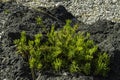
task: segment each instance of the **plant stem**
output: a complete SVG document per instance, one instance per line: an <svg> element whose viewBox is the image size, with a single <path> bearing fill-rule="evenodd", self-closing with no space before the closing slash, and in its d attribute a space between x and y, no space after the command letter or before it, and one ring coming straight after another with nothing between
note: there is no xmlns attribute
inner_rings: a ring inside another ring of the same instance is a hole
<svg viewBox="0 0 120 80"><path fill-rule="evenodd" d="M35 80L35 72L33 68L31 68L32 79Z"/></svg>

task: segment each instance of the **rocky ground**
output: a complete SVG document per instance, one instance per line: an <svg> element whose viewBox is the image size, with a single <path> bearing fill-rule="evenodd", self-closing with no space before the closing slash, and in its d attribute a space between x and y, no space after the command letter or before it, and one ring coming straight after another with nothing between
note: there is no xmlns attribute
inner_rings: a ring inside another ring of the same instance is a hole
<svg viewBox="0 0 120 80"><path fill-rule="evenodd" d="M21 0L22 5L23 4L26 6L43 6L47 7L51 6L53 7L58 5L62 5L70 12L79 20L85 23L90 24L94 23L95 22L100 19L104 19L109 20L116 22L120 22L120 0L35 0L35 3L34 1L30 2L28 2L26 1L28 0L24 0L23 2L26 2L26 3L22 3L22 2Z"/></svg>
<svg viewBox="0 0 120 80"><path fill-rule="evenodd" d="M40 17L43 19L43 24L49 29L52 24L56 24L56 28L60 28L65 24L65 20L67 19L71 19L73 23L72 25L79 22L80 23L79 30L91 33L91 39L93 39L98 46L99 46L100 50L108 52L109 55L111 55L111 59L110 64L111 69L108 75L108 77L104 78L97 76L86 76L79 74L69 74L64 72L59 75L52 74L48 72L40 73L38 73L38 77L37 80L120 80L120 36L120 23L108 21L109 20L99 20L89 25L81 22L76 19L78 18L75 17L64 8L66 7L60 6L48 8L40 7L37 9L33 9L29 7L19 4L19 5L14 2L10 2L6 3L0 3L0 80L32 80L31 75L31 73L27 63L25 62L21 56L15 53L15 47L17 47L13 44L13 40L17 39L20 37L20 33L22 30L26 31L28 36L31 37L35 34L41 32L42 28L42 27L36 24L35 18L39 16Z"/></svg>

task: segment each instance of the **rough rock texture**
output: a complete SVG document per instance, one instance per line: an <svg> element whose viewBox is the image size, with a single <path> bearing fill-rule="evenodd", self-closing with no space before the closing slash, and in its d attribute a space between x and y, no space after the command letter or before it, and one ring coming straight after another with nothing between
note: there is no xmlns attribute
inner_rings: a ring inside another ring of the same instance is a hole
<svg viewBox="0 0 120 80"><path fill-rule="evenodd" d="M24 4L27 6L43 6L47 7L50 6L55 7L53 6L61 5L65 6L67 10L73 14L77 19L85 23L90 24L95 22L100 19L105 19L110 20L116 22L120 22L120 0L36 0L36 2L31 2Z"/></svg>
<svg viewBox="0 0 120 80"><path fill-rule="evenodd" d="M111 65L110 63L111 70L109 73L108 77L104 78L99 77L76 75L70 75L66 73L59 75L50 74L46 73L40 74L42 73L38 73L39 77L36 79L41 80L94 80L120 80L120 36L120 23L117 23L105 20L99 20L96 22L90 25L88 25L84 24L77 20L74 16L67 12L65 8L62 6L57 7L53 8L49 8L47 9L43 7L39 7L38 9L28 9L30 8L11 2L7 2L9 3L0 3L0 80L32 80L30 70L27 63L25 62L21 56L15 53L15 47L17 47L13 44L13 40L17 39L20 37L20 33L23 29L24 30L27 32L27 36L31 38L32 38L33 35L39 32L43 32L44 33L42 30L42 26L37 25L35 19L37 18L36 17L40 16L43 20L44 25L49 29L52 23L56 25L56 28L63 28L61 27L65 24L65 20L67 19L71 19L73 23L72 25L77 22L81 23L79 29L81 31L83 31L91 33L91 39L93 39L99 46L100 50L105 51L107 51L110 56L111 54Z"/></svg>
<svg viewBox="0 0 120 80"><path fill-rule="evenodd" d="M110 67L111 65L111 70L108 77L110 78L107 80L120 80L120 76L119 78L120 74L120 23L117 23L105 20L98 20L98 21L88 26L84 27L80 27L79 30L84 31L91 33L91 37L98 45L101 50L104 51L108 52L109 55L111 55L111 62Z"/></svg>
<svg viewBox="0 0 120 80"><path fill-rule="evenodd" d="M33 36L33 35L42 31L44 33L42 30L42 27L36 24L36 20L35 20L38 16L42 18L43 20L43 24L49 29L53 23L54 25L55 23L56 28L60 28L65 24L65 20L68 19L74 20L73 21L73 22L77 21L74 16L73 16L69 13L66 10L63 6L59 6L59 7L47 10L48 9L40 7L38 10L28 9L28 7L25 7L21 5L17 5L16 3L9 2L7 3L0 3L0 18L1 22L0 27L1 36L0 41L1 44L0 45L0 80L32 80L31 75L31 73L28 65L23 59L21 56L15 53L15 45L13 44L13 40L20 38L20 32L24 30L25 31L27 32L27 37L28 35L31 39ZM93 80L92 76L91 79L90 78L89 76L80 76L78 77L66 75L67 76L63 75L57 76L55 74L51 75L47 73L48 74L42 74L39 79L39 77L38 76L38 80L64 80L70 80L74 79L79 80L88 80L88 79L92 80Z"/></svg>
<svg viewBox="0 0 120 80"><path fill-rule="evenodd" d="M120 22L120 0L86 0L88 1L84 0L14 0L15 1L18 3L24 4L25 6L36 7L40 6L49 7L54 7L60 5L62 5L70 12L79 20L85 23L90 24L94 23L95 22L100 19L103 20L101 19L105 19L115 22ZM5 1L11 1L9 0L2 0ZM12 1L14 1L12 0L10 0Z"/></svg>

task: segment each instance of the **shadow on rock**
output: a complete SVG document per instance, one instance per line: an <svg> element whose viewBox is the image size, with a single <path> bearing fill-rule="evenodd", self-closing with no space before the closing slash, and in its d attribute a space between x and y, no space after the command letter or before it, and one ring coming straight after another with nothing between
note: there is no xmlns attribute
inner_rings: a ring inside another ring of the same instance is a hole
<svg viewBox="0 0 120 80"><path fill-rule="evenodd" d="M111 65L110 63L111 68L110 72L107 78L103 80L119 80L120 80L120 23L115 23L110 21L104 20L100 20L91 25L87 25L77 20L71 13L67 12L65 8L62 6L61 6L54 8L48 9L41 7L40 6L37 10L33 9L30 9L27 7L21 5L17 5L16 3L9 2L7 3L0 3L0 20L4 21L5 23L0 22L0 28L1 26L0 32L4 30L4 34L2 34L1 41L0 43L2 44L0 47L0 60L3 62L0 64L1 70L2 68L1 72L2 76L0 76L1 80L5 79L16 80L23 80L21 79L27 80L31 80L31 74L28 65L20 56L15 53L15 45L13 44L13 40L20 38L20 32L24 30L25 31L26 31L28 37L31 39L33 38L34 34L41 32L44 34L46 34L47 33L43 31L43 27L46 27L49 32L50 29L52 24L56 25L56 29L61 28L65 25L65 20L67 19L71 19L73 23L72 25L79 22L81 24L78 30L81 31L89 32L91 35L91 37L99 47L101 51L105 51L108 52L109 55L111 55ZM68 80L78 80L82 79L87 80L93 80L93 78L90 79L85 77L83 78L79 77L79 78L72 76L74 77L67 77L63 76L63 77L53 78L55 77L47 77L51 80L59 79L61 78L61 80L65 79ZM36 24L36 18L38 17L42 18L44 26L39 26L41 25ZM47 79L45 76L41 79L39 80ZM97 78L95 80L101 80L103 79L98 78L98 79Z"/></svg>

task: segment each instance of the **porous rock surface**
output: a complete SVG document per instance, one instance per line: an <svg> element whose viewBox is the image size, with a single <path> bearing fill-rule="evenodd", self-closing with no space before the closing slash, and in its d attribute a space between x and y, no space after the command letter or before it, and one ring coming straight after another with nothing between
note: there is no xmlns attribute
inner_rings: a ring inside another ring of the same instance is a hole
<svg viewBox="0 0 120 80"><path fill-rule="evenodd" d="M79 27L79 30L82 31L89 32L91 34L91 38L96 42L94 43L97 43L99 47L102 51L104 51L108 52L109 55L111 55L111 59L110 63L111 63L110 65L111 69L109 73L108 80L120 80L120 65L119 67L120 63L120 53L119 55L120 51L120 23L117 23L106 20L98 20L98 21L88 26L84 27Z"/></svg>
<svg viewBox="0 0 120 80"><path fill-rule="evenodd" d="M19 5L14 2L10 2L6 3L0 3L0 80L32 80L31 75L31 73L28 65L23 59L20 55L16 54L15 47L17 47L13 44L13 40L20 38L20 32L24 30L25 31L27 32L27 36L31 38L32 38L34 34L41 32L42 32L42 27L36 24L35 19L36 17L40 16L43 20L43 24L49 29L52 24L56 24L56 28L63 28L61 27L65 24L65 20L67 19L71 19L73 23L74 24L79 22L80 23L79 30L91 33L91 37L99 47L101 51L107 51L110 56L111 54L111 63L110 65L111 69L109 73L108 77L104 78L91 76L77 75L68 75L66 72L66 75L62 75L56 76L55 74L43 73L45 74L39 73L38 74L38 80L94 80L120 80L120 36L120 23L117 23L105 20L99 20L96 22L90 25L85 24L77 20L72 14L67 12L65 8L62 6L60 6L52 8L47 9L43 7L39 7L38 10L33 9L29 9L29 7L26 7L22 5Z"/></svg>
<svg viewBox="0 0 120 80"><path fill-rule="evenodd" d="M53 7L58 5L62 5L70 12L79 20L85 23L90 24L94 23L95 22L100 19L105 19L115 22L120 22L120 0L36 0L31 2L27 2L27 0L21 0L22 3L22 1L27 3L24 4L27 6L44 6L46 7L51 6Z"/></svg>
<svg viewBox="0 0 120 80"><path fill-rule="evenodd" d="M45 8L40 7L39 10L30 9L27 7L20 5L19 5L14 2L9 2L7 3L0 3L0 34L1 32L0 45L0 80L32 80L31 75L31 73L28 65L23 59L20 55L16 54L15 47L17 47L13 44L13 40L20 38L20 34L22 30L26 31L28 37L29 36L31 38L36 34L40 32L42 32L42 27L36 24L36 20L34 20L38 17L41 17L43 21L43 24L49 29L53 23L54 25L55 23L56 28L62 28L63 25L65 25L65 21L66 19L70 19L74 21L73 22L77 21L74 16L72 16L70 12L69 14L63 6L56 7L58 8L49 9L49 10ZM36 79L41 80L70 80L74 79L79 80L87 80L87 78L90 79L90 77L80 76L78 77L66 75L66 76L61 74L61 76L56 76L55 74L51 75L50 73L46 73L42 74L40 73L41 75L39 79L39 77ZM64 74L66 74L65 72ZM92 80L92 76L91 79Z"/></svg>

